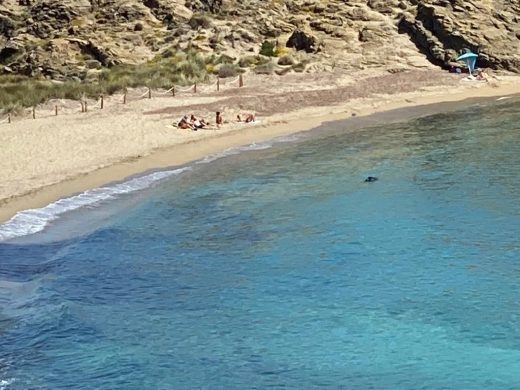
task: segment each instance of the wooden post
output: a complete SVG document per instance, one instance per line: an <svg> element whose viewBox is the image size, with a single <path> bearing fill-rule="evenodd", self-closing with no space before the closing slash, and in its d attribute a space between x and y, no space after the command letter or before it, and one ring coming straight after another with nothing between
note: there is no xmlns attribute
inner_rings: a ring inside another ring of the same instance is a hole
<svg viewBox="0 0 520 390"><path fill-rule="evenodd" d="M148 98L151 99L152 97L152 95L151 88L148 88Z"/></svg>
<svg viewBox="0 0 520 390"><path fill-rule="evenodd" d="M175 86L173 86L172 89L172 96L176 97L175 96Z"/></svg>
<svg viewBox="0 0 520 390"><path fill-rule="evenodd" d="M196 93L197 93L197 83L194 84L193 92Z"/></svg>
<svg viewBox="0 0 520 390"><path fill-rule="evenodd" d="M11 121L11 115L12 114L8 113L8 122L10 125Z"/></svg>
<svg viewBox="0 0 520 390"><path fill-rule="evenodd" d="M243 77L241 73L239 76L239 87L243 87L244 85L243 81Z"/></svg>
<svg viewBox="0 0 520 390"><path fill-rule="evenodd" d="M80 101L81 107L81 111L82 113L85 112L84 105L83 101Z"/></svg>
<svg viewBox="0 0 520 390"><path fill-rule="evenodd" d="M58 107L59 106L55 105L55 116L58 116Z"/></svg>
<svg viewBox="0 0 520 390"><path fill-rule="evenodd" d="M33 106L32 111L32 115L33 119L36 119L36 115L35 106Z"/></svg>
<svg viewBox="0 0 520 390"><path fill-rule="evenodd" d="M125 89L123 97L123 104L126 104L127 102L127 92Z"/></svg>
<svg viewBox="0 0 520 390"><path fill-rule="evenodd" d="M84 111L85 113L88 112L88 105L86 101L84 103Z"/></svg>
<svg viewBox="0 0 520 390"><path fill-rule="evenodd" d="M100 105L100 109L103 109L104 107L104 97L102 94L100 97L101 100Z"/></svg>
<svg viewBox="0 0 520 390"><path fill-rule="evenodd" d="M217 81L217 92L220 91L220 79L218 76Z"/></svg>

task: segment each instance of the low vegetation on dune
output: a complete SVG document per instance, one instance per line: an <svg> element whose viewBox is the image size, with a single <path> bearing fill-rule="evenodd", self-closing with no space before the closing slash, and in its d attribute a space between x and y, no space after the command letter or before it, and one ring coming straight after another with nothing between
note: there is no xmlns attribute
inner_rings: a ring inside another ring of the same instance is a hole
<svg viewBox="0 0 520 390"><path fill-rule="evenodd" d="M209 78L208 67L211 71L213 63L219 59L214 57L206 57L194 52L180 53L164 58L160 57L141 65L119 65L100 71L96 79L87 81L57 81L31 78L26 76L14 75L6 75L0 76L0 110L7 112L15 112L25 107L31 107L52 99L67 99L80 100L86 98L95 98L101 95L108 95L123 91L127 88L148 87L153 89L162 88L170 88L174 85L186 85L195 82L204 82Z"/></svg>
<svg viewBox="0 0 520 390"><path fill-rule="evenodd" d="M224 55L209 55L191 50L184 52L176 52L166 51L150 61L139 65L121 64L99 70L95 77L91 77L87 80L77 80L61 81L17 75L0 75L0 113L16 112L28 107L32 107L52 99L64 99L81 100L87 98L96 98L102 95L109 95L123 91L127 88L147 87L153 89L170 88L174 85L181 86L190 85L196 82L201 83L209 81L210 77L218 77L222 78L235 77L249 69L253 69L255 73L270 74L274 72L276 62L286 65L291 65L288 70L293 69L300 72L305 68L304 64L292 62L286 64L285 57L275 57L286 52L275 48L270 57L261 54L247 56L237 59Z"/></svg>
<svg viewBox="0 0 520 390"><path fill-rule="evenodd" d="M206 80L209 76L234 77L241 72L250 70L255 73L284 75L288 73L329 71L336 68L352 71L375 68L385 69L441 67L448 70L462 51L470 50L479 54L477 66L503 71L520 72L520 57L518 53L520 2L507 0L350 0L272 0L262 2L258 0L112 0L108 1L50 0L27 1L15 0L0 0L0 112L37 104L51 98L71 98L76 99L110 93L129 87L147 86L155 88Z"/></svg>

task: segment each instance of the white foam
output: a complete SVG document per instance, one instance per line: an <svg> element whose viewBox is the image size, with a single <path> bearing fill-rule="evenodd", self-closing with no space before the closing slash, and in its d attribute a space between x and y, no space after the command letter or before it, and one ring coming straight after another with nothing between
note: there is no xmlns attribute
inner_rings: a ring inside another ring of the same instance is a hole
<svg viewBox="0 0 520 390"><path fill-rule="evenodd" d="M93 189L68 198L61 199L42 208L25 210L18 213L10 220L0 226L0 242L34 234L42 231L53 221L59 218L62 214L85 207L94 206L101 202L113 199L119 196L148 188L159 181L191 169L190 166L178 169L165 171L159 171L110 186ZM269 149L276 143L282 143L294 141L303 137L297 133L292 135L279 137L267 142L255 143L244 146L228 149L220 153L207 156L195 163L200 164L209 163L218 159L248 151Z"/></svg>
<svg viewBox="0 0 520 390"><path fill-rule="evenodd" d="M296 133L278 137L273 140L277 143L287 143L301 140L305 138L307 133L301 132L300 133Z"/></svg>
<svg viewBox="0 0 520 390"><path fill-rule="evenodd" d="M7 390L7 386L11 385L14 381L14 378L10 378L12 379L2 380L0 380L0 390Z"/></svg>
<svg viewBox="0 0 520 390"><path fill-rule="evenodd" d="M84 207L93 206L101 202L113 199L119 196L133 192L143 190L166 178L179 174L192 168L188 167L171 170L154 172L144 176L134 178L127 181L104 187L92 189L71 197L61 199L42 208L25 210L18 213L6 223L0 225L0 242L37 233L43 230L53 221L59 218L62 214L79 209Z"/></svg>
<svg viewBox="0 0 520 390"><path fill-rule="evenodd" d="M254 143L246 146L240 147L238 148L239 152L246 151L259 150L263 150L271 148L273 145L272 143L268 142L264 142L258 144Z"/></svg>
<svg viewBox="0 0 520 390"><path fill-rule="evenodd" d="M295 141L300 140L304 137L303 133L297 133L284 136L277 137L268 141L257 143L253 143L248 145L227 149L220 153L209 155L200 160L197 161L196 164L203 164L211 162L225 157L239 154L243 152L259 150L263 150L271 148L276 144L282 143L286 143Z"/></svg>
<svg viewBox="0 0 520 390"><path fill-rule="evenodd" d="M237 154L240 152L238 148L230 148L232 149L227 149L224 151L220 153L209 155L200 160L196 161L196 164L202 164L209 163L221 158Z"/></svg>
<svg viewBox="0 0 520 390"><path fill-rule="evenodd" d="M203 164L211 162L225 157L239 154L243 152L258 150L262 150L272 148L273 144L269 142L265 142L257 144L255 143L244 146L227 149L220 153L209 155L200 160L197 161L196 164Z"/></svg>

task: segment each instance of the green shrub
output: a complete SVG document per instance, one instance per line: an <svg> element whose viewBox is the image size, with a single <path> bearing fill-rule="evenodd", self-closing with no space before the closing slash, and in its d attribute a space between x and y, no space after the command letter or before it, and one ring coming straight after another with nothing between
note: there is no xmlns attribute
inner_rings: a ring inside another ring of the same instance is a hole
<svg viewBox="0 0 520 390"><path fill-rule="evenodd" d="M269 41L264 41L261 46L259 54L266 56L271 57L275 56L275 44Z"/></svg>
<svg viewBox="0 0 520 390"><path fill-rule="evenodd" d="M274 64L270 63L268 63L266 64L257 66L254 70L256 74L272 74L274 70Z"/></svg>
<svg viewBox="0 0 520 390"><path fill-rule="evenodd" d="M213 63L216 64L231 64L235 62L235 58L225 54L223 54L213 59Z"/></svg>
<svg viewBox="0 0 520 390"><path fill-rule="evenodd" d="M243 68L247 68L257 64L259 61L259 57L255 56L244 56L246 57L242 57L239 61L239 66Z"/></svg>
<svg viewBox="0 0 520 390"><path fill-rule="evenodd" d="M280 68L276 70L275 69L275 73L280 76L284 75L290 72L293 69L290 67L282 67L284 68Z"/></svg>
<svg viewBox="0 0 520 390"><path fill-rule="evenodd" d="M306 64L302 63L297 63L293 65L292 68L295 72L300 72L298 73L304 72L306 68Z"/></svg>
<svg viewBox="0 0 520 390"><path fill-rule="evenodd" d="M295 62L293 58L289 55L284 55L278 59L278 64L284 66L294 65Z"/></svg>
<svg viewBox="0 0 520 390"><path fill-rule="evenodd" d="M144 86L155 88L169 88L174 84L184 85L207 80L208 74L206 67L209 60L197 53L193 52L183 53L179 52L166 58L157 57L152 61L139 65L119 65L102 71L97 75L93 75L94 80L89 82L69 81L61 83L44 80L38 80L22 76L5 75L0 77L0 112L11 112L22 107L29 107L40 104L50 99L72 99L77 100L84 97L95 98L102 94L112 94L130 87L134 88Z"/></svg>
<svg viewBox="0 0 520 390"><path fill-rule="evenodd" d="M234 77L238 74L238 70L236 65L230 64L223 64L219 67L218 72L218 74L220 78Z"/></svg>
<svg viewBox="0 0 520 390"><path fill-rule="evenodd" d="M257 56L258 61L256 65L263 65L271 62L272 60L272 58L271 57L267 57L262 55L258 55L260 56Z"/></svg>
<svg viewBox="0 0 520 390"><path fill-rule="evenodd" d="M212 74L216 73L216 66L214 64L210 63L209 62L206 66L206 71L208 74Z"/></svg>
<svg viewBox="0 0 520 390"><path fill-rule="evenodd" d="M194 14L191 19L190 18L189 24L192 29L197 29L202 28L206 29L211 27L212 23L211 24L211 19L207 16L203 14Z"/></svg>
<svg viewBox="0 0 520 390"><path fill-rule="evenodd" d="M198 64L193 61L189 59L186 60L178 64L178 68L180 72L190 79L195 79L199 75L201 70L198 65Z"/></svg>
<svg viewBox="0 0 520 390"><path fill-rule="evenodd" d="M286 55L289 53L289 49L287 48L278 46L274 51L274 56L279 57L281 57Z"/></svg>

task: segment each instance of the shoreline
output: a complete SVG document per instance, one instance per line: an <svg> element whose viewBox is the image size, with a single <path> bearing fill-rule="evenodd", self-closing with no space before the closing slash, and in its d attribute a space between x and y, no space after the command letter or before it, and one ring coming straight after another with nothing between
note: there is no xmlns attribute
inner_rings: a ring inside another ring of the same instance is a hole
<svg viewBox="0 0 520 390"><path fill-rule="evenodd" d="M156 170L180 166L229 149L249 144L267 141L274 138L316 129L329 122L343 122L357 128L390 121L398 122L441 112L453 111L479 100L499 97L518 96L520 91L517 83L520 78L514 77L510 82L497 86L487 84L476 87L475 85L457 85L450 88L434 88L430 91L419 91L349 100L342 104L320 107L307 107L300 110L293 110L282 115L274 115L255 125L238 126L223 130L205 130L206 134L197 138L190 135L173 144L151 148L145 156L130 156L101 167L92 167L84 173L77 173L72 177L38 188L34 188L26 193L1 200L0 223L6 222L19 211L43 207L57 200L95 188L118 182ZM140 114L147 115L148 111Z"/></svg>

